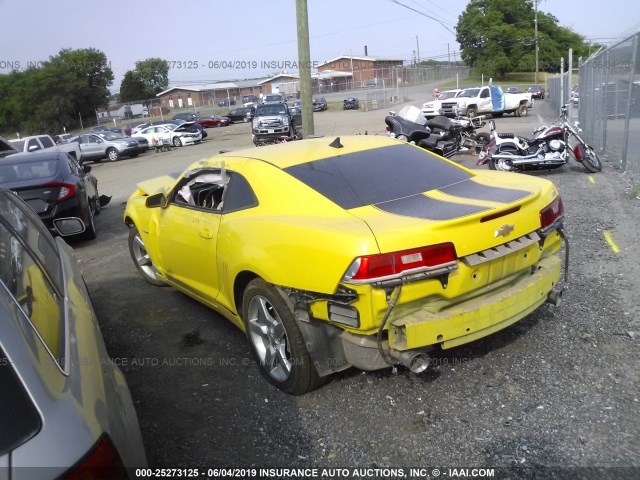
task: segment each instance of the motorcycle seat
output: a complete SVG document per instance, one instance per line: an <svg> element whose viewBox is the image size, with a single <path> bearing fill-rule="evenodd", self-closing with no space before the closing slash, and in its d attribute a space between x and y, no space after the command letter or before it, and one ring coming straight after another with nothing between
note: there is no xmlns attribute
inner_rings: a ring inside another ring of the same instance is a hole
<svg viewBox="0 0 640 480"><path fill-rule="evenodd" d="M499 133L497 134L498 138L515 138L515 134L513 133Z"/></svg>
<svg viewBox="0 0 640 480"><path fill-rule="evenodd" d="M448 117L442 116L436 116L431 119L427 121L427 126L433 129L450 130L452 122Z"/></svg>

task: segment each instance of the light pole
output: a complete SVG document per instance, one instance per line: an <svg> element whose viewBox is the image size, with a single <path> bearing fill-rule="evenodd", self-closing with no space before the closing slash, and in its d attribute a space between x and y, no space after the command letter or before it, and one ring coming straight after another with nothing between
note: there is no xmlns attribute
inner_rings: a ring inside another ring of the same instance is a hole
<svg viewBox="0 0 640 480"><path fill-rule="evenodd" d="M420 62L420 58L419 39L417 35L416 36L412 36L409 38L415 38L416 40L416 55L417 53L416 60L416 66L418 66Z"/></svg>

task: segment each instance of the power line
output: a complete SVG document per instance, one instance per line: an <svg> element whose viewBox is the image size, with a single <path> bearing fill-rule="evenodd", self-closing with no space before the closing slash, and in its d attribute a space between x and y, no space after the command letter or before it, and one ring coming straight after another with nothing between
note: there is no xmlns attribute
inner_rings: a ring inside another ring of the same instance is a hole
<svg viewBox="0 0 640 480"><path fill-rule="evenodd" d="M441 21L440 20L425 13L417 10L396 0L391 0L391 2L408 9L428 18L429 18L435 21L452 34L455 35L455 32L452 30Z"/></svg>

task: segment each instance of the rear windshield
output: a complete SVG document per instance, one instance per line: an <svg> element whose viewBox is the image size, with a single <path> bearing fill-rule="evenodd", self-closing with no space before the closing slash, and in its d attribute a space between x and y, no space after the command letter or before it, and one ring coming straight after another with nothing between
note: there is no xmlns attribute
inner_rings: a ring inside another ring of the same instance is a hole
<svg viewBox="0 0 640 480"><path fill-rule="evenodd" d="M285 171L345 209L350 209L389 201L444 187L471 178L471 174L423 150L407 144L401 144L337 156L288 167Z"/></svg>
<svg viewBox="0 0 640 480"><path fill-rule="evenodd" d="M59 166L58 159L51 160L25 161L13 162L8 159L4 159L0 165L0 183L4 183L24 180L43 179L52 177L57 175Z"/></svg>

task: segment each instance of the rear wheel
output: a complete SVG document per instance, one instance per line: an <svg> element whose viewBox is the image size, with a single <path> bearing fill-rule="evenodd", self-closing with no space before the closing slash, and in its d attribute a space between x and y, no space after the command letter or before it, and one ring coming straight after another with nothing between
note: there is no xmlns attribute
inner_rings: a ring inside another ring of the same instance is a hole
<svg viewBox="0 0 640 480"><path fill-rule="evenodd" d="M153 285L158 286L167 286L157 275L158 271L155 265L149 256L143 241L137 228L134 226L129 230L128 243L130 254L137 269L144 279Z"/></svg>
<svg viewBox="0 0 640 480"><path fill-rule="evenodd" d="M517 170L513 166L510 160L506 159L494 159L493 155L489 161L489 168L493 170L504 171L508 171L512 172ZM498 154L502 155L506 155L513 156L515 160L517 156L517 148L510 146L506 146L501 148Z"/></svg>
<svg viewBox="0 0 640 480"><path fill-rule="evenodd" d="M528 113L528 109L526 105L524 103L517 108L516 112L516 116L521 117L526 117Z"/></svg>
<svg viewBox="0 0 640 480"><path fill-rule="evenodd" d="M484 133L478 133L475 137L474 139L478 147L486 147L486 146L490 141L490 135L487 133L482 132Z"/></svg>
<svg viewBox="0 0 640 480"><path fill-rule="evenodd" d="M262 374L268 381L281 390L296 395L304 394L321 386L324 382L313 365L303 337L290 308L275 287L258 277L249 283L243 295L242 314L246 329L246 334L253 352L259 363Z"/></svg>
<svg viewBox="0 0 640 480"><path fill-rule="evenodd" d="M477 114L477 109L474 107L469 107L467 110L467 114L466 116L470 118L474 118Z"/></svg>

